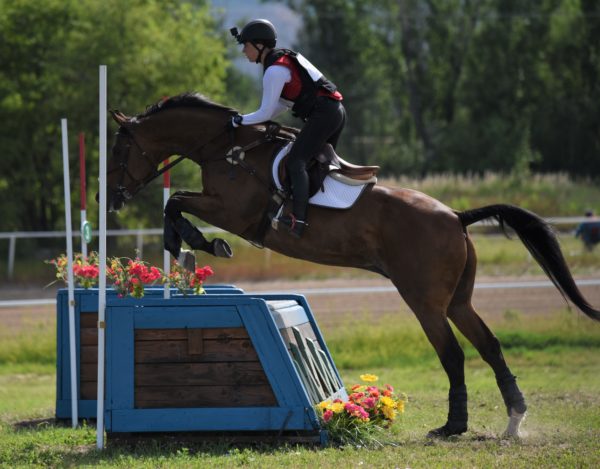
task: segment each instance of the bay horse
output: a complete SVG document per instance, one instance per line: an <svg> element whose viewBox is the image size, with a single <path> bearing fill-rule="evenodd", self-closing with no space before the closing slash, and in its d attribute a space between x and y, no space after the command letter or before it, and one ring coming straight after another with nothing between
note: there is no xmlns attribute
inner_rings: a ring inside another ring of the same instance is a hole
<svg viewBox="0 0 600 469"><path fill-rule="evenodd" d="M524 397L502 354L500 343L476 312L471 302L476 270L476 253L466 227L478 221L492 217L513 229L561 293L592 319L600 321L600 312L589 304L577 288L550 226L537 215L515 206L500 204L459 212L424 194L413 190L370 183L350 210L340 210L311 206L308 213L309 226L301 239L265 227L264 220L271 196L270 166L273 154L281 144L280 138L265 138L269 132L265 126L242 126L228 133L224 125L237 111L212 102L200 95L187 93L161 101L135 117L128 117L118 111L110 111L119 128L108 165L107 199L110 210L117 210L161 172L157 169L165 158L175 155L191 159L202 168L202 192L179 191L173 194L165 207L165 248L178 257L183 239L193 248L224 257L231 257L229 245L218 237L209 242L181 213L189 213L215 226L288 256L324 264L363 269L376 272L388 278L414 313L435 350L449 379L449 409L446 424L427 433L432 437L446 437L467 431L468 416L463 353L448 321L452 321L493 369L509 418L505 435L516 436L527 408ZM245 159L231 159L233 146L245 148Z"/></svg>

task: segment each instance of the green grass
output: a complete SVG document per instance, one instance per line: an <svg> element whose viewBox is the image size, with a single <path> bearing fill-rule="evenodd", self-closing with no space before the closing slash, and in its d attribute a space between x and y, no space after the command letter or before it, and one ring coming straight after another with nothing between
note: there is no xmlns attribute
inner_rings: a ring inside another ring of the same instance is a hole
<svg viewBox="0 0 600 469"><path fill-rule="evenodd" d="M237 448L224 442L205 445L149 442L134 447L111 446L103 452L95 451L95 430L88 426L75 430L48 422L35 422L52 417L55 397L55 377L52 362L53 332L46 327L26 336L3 337L0 343L0 467L71 466L138 467L342 467L562 467L599 467L600 458L600 327L586 318L567 312L534 319L515 311L507 311L504 317L493 321L492 327L501 340L509 364L528 400L529 414L523 428L525 437L519 442L498 438L506 424L504 408L491 371L470 346L466 348L466 376L470 397L470 431L463 436L446 441L428 441L423 437L428 430L443 423L446 412L447 381L438 361L416 322L385 318L374 325L359 321L323 331L330 349L347 385L355 383L363 372L378 374L381 383L390 383L409 396L406 413L393 428L391 438L394 444L381 449L339 448L318 449L292 446L275 447L267 445ZM26 429L16 423L24 421L30 423ZM26 352L17 352L21 345Z"/></svg>

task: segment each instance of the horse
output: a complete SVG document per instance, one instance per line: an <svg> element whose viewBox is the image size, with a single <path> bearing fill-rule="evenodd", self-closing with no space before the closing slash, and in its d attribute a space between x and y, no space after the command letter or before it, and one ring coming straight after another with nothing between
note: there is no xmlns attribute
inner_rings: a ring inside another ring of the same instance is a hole
<svg viewBox="0 0 600 469"><path fill-rule="evenodd" d="M526 401L504 358L499 341L477 313L471 302L476 272L476 252L466 227L478 221L492 218L512 228L563 296L593 320L600 321L600 311L590 305L576 286L551 227L537 215L514 205L499 204L463 211L454 210L428 195L406 188L393 188L375 183L368 185L350 209L342 210L311 206L308 213L308 226L301 240L269 227L265 220L273 193L270 168L273 153L295 132L288 128L273 132L270 125L243 126L226 132L225 123L237 112L195 93L185 93L158 102L139 115L129 117L119 111L110 111L119 128L108 164L107 199L109 210L118 210L150 181L160 174L161 162L172 155L190 159L202 168L202 192L178 191L171 196L165 207L165 248L176 257L181 254L182 239L193 248L221 257L231 257L231 247L219 237L210 241L182 215L188 213L224 230L285 255L318 263L367 270L387 277L413 312L438 356L449 381L447 420L445 424L430 431L427 436L443 438L464 433L468 429L467 391L464 372L464 354L450 326L449 319L473 345L493 371L507 411L508 423L504 436L519 437L519 427L527 409Z"/></svg>

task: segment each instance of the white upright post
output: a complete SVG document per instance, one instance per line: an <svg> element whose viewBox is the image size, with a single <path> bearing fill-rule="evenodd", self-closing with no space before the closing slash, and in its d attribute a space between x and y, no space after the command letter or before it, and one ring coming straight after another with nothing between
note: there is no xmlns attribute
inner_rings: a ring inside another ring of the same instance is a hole
<svg viewBox="0 0 600 469"><path fill-rule="evenodd" d="M81 252L84 259L87 258L88 253L87 244L84 233L84 227L87 221L86 204L86 177L85 154L85 138L83 133L79 133L79 157L80 179L80 219L81 227L80 225L81 237Z"/></svg>
<svg viewBox="0 0 600 469"><path fill-rule="evenodd" d="M168 170L163 173L163 209L166 205L170 196L170 175ZM168 278L170 271L170 254L168 250L164 250L163 265L164 274ZM170 299L170 284L167 280L164 285L164 299ZM169 164L169 158L163 161L163 165Z"/></svg>
<svg viewBox="0 0 600 469"><path fill-rule="evenodd" d="M98 304L98 368L97 391L97 449L104 449L104 401L105 367L105 319L106 297L106 262L107 258L106 237L107 221L106 217L107 209L107 92L107 65L100 65L99 70L99 281Z"/></svg>
<svg viewBox="0 0 600 469"><path fill-rule="evenodd" d="M69 329L70 363L71 393L71 405L72 427L76 428L78 424L78 389L75 326L75 312L73 262L73 251L72 232L71 209L70 180L67 126L67 119L61 119L62 141L63 165L65 209L66 242L67 254L67 279L68 283Z"/></svg>

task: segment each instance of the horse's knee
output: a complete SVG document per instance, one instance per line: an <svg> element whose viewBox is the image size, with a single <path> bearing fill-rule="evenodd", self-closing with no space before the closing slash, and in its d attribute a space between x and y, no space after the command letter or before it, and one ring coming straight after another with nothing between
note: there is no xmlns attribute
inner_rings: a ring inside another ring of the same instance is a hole
<svg viewBox="0 0 600 469"><path fill-rule="evenodd" d="M179 192L174 193L168 200L165 206L164 210L164 214L169 218L174 221L181 217L181 200L179 196Z"/></svg>
<svg viewBox="0 0 600 469"><path fill-rule="evenodd" d="M165 217L164 222L163 241L165 250L169 252L176 258L178 257L180 252L182 241L181 237L177 231L172 220L168 217Z"/></svg>

